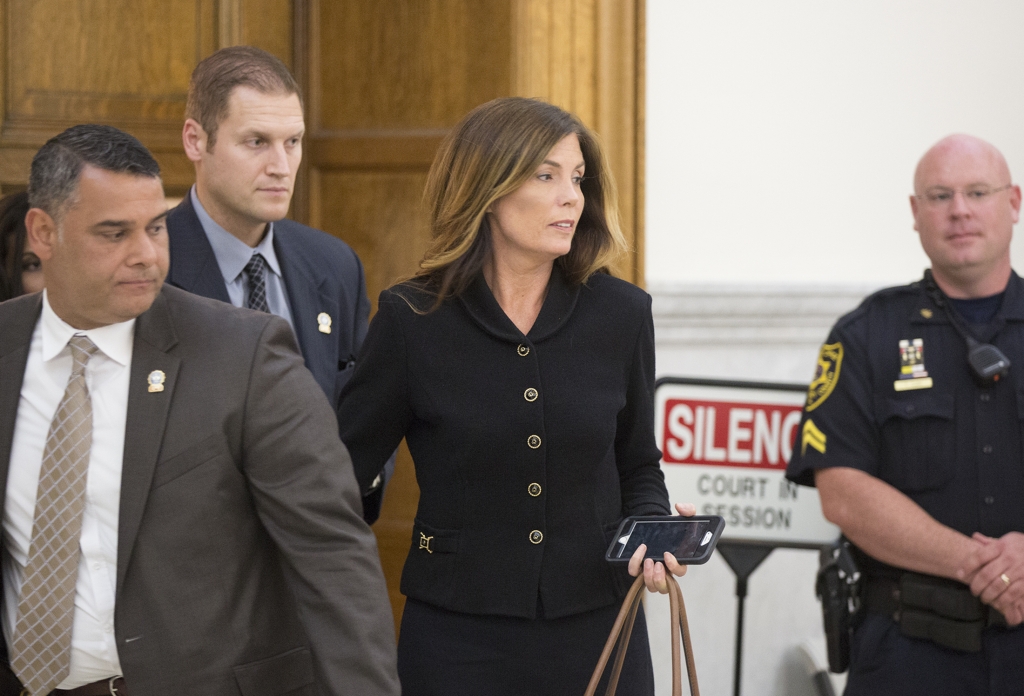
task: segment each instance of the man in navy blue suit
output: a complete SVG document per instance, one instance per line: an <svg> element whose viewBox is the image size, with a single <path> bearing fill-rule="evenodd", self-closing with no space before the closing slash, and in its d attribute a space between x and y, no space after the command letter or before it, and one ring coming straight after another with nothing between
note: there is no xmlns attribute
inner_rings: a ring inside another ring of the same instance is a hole
<svg viewBox="0 0 1024 696"><path fill-rule="evenodd" d="M196 185L167 218L171 257L168 283L199 295L282 316L291 325L309 370L335 409L367 330L369 308L362 265L353 250L340 239L284 218L288 211L301 158L305 125L299 86L284 64L269 53L247 45L222 49L199 63L191 78L182 137L185 152L196 168ZM383 486L379 484L364 497L364 515L371 523L378 515Z"/></svg>

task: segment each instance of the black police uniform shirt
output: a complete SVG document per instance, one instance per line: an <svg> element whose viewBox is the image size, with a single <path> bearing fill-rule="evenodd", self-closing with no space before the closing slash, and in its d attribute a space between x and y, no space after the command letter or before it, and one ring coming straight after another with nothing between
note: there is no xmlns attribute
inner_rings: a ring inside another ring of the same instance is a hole
<svg viewBox="0 0 1024 696"><path fill-rule="evenodd" d="M975 338L995 345L1012 361L1009 376L992 386L978 386L968 366L966 345L945 314L926 293L922 282L878 291L837 322L821 350L786 477L798 483L812 486L814 470L847 466L873 475L906 494L936 520L968 536L976 531L996 538L1010 531L1024 531L1024 459L1021 430L1024 419L1024 281L1013 272L1000 307L986 327L974 326Z"/></svg>
<svg viewBox="0 0 1024 696"><path fill-rule="evenodd" d="M400 591L408 597L457 612L537 618L539 605L545 618L558 618L610 605L622 597L630 580L621 569L603 558L621 518L628 515L669 514L669 503L653 431L654 337L650 295L630 284L598 272L583 285L569 286L556 266L539 316L526 336L506 317L480 274L465 292L430 313L415 312L402 294L420 309L430 308L435 298L403 285L384 291L339 411L340 436L349 449L360 486L368 486L404 435L413 458L421 495Z"/></svg>

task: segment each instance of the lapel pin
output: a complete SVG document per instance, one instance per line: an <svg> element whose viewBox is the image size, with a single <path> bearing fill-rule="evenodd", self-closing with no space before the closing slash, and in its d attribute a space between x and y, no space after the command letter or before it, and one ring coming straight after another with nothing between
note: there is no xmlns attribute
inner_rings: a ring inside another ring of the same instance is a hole
<svg viewBox="0 0 1024 696"><path fill-rule="evenodd" d="M148 393L158 393L164 391L164 384L166 377L165 373L160 370L154 370L147 376L148 388Z"/></svg>
<svg viewBox="0 0 1024 696"><path fill-rule="evenodd" d="M327 313L321 312L317 317L318 329L321 333L330 334L332 330L332 319Z"/></svg>

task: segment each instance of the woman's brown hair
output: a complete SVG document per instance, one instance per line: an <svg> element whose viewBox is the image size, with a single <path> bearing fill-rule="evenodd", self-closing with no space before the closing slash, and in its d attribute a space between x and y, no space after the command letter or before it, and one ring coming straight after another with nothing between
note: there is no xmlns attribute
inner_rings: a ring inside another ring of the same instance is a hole
<svg viewBox="0 0 1024 696"><path fill-rule="evenodd" d="M20 192L0 198L0 302L18 296L24 293L21 279L23 258L27 234L24 219L30 207L27 192Z"/></svg>
<svg viewBox="0 0 1024 696"><path fill-rule="evenodd" d="M569 252L555 261L571 284L581 284L595 272L604 269L627 247L618 222L614 185L596 137L577 117L555 106L536 99L515 97L495 99L472 110L444 139L430 169L424 196L430 213L432 241L410 283L435 296L434 310L447 298L461 294L484 265L491 252L490 232L486 212L496 200L518 189L535 173L549 152L562 138L575 133L584 157L585 173L581 186L585 204Z"/></svg>

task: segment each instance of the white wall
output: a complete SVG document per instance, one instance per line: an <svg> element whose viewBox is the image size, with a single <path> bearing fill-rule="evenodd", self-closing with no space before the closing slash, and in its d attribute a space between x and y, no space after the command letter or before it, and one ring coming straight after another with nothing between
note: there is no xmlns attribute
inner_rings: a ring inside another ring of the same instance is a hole
<svg viewBox="0 0 1024 696"><path fill-rule="evenodd" d="M647 0L647 282L894 284L917 277L926 263L912 228L908 201L915 162L932 143L951 132L966 132L985 138L1001 149L1019 178L1024 176L1024 97L1021 69L1024 64L1024 3L1013 0L865 0L853 2L831 0ZM1016 258L1024 258L1024 239L1017 240Z"/></svg>
<svg viewBox="0 0 1024 696"><path fill-rule="evenodd" d="M808 382L818 348L835 318L856 306L867 290L865 286L838 288L826 286L700 286L656 285L649 287L653 295L658 368L659 375L718 377L737 380L804 383ZM813 551L780 549L773 552L751 576L746 607L742 696L814 696L809 675L798 656L799 647L808 639L823 644L820 608L812 590L818 555ZM694 568L681 582L687 604L702 694L727 696L732 693L736 614L735 581L731 569L717 556L706 565ZM659 696L670 694L670 647L667 603L654 597L648 601L650 634ZM669 490L674 501L693 499L687 491Z"/></svg>
<svg viewBox="0 0 1024 696"><path fill-rule="evenodd" d="M908 199L915 162L933 142L952 132L967 132L989 140L1003 151L1020 182L1024 177L1024 40L1024 3L1007 0L862 0L853 3L830 0L647 0L646 275L654 303L659 374L768 381L808 382L817 348L833 321L873 288L916 280L927 263L912 228ZM812 589L817 561L812 551L776 550L751 577L747 608L743 696L813 694L795 651L804 640L821 640L820 610ZM717 557L683 579L703 694L731 695L735 604L733 575ZM667 694L667 607L649 601L652 642L660 694ZM1014 242L1014 258L1024 266L1024 234Z"/></svg>

